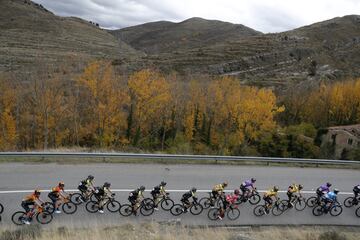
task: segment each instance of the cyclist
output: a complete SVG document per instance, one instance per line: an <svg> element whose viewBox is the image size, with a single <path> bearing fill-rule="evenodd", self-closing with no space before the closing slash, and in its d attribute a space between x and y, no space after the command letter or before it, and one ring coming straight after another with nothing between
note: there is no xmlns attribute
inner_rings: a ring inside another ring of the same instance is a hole
<svg viewBox="0 0 360 240"><path fill-rule="evenodd" d="M61 213L60 209L59 208L60 204L60 200L65 198L67 197L65 192L64 189L65 185L64 182L59 182L59 183L56 187L52 188L51 192L48 195L48 196L52 201L54 205L55 209L55 213Z"/></svg>
<svg viewBox="0 0 360 240"><path fill-rule="evenodd" d="M301 197L302 196L300 192L303 188L304 187L300 184L295 184L295 183L289 186L287 191L288 201L288 207L291 208L293 207L292 198L295 196L293 195L299 193L299 197Z"/></svg>
<svg viewBox="0 0 360 240"><path fill-rule="evenodd" d="M324 202L326 207L325 212L327 212L332 204L337 202L337 195L339 192L339 190L337 189L332 190L334 191L330 191L323 196L322 199Z"/></svg>
<svg viewBox="0 0 360 240"><path fill-rule="evenodd" d="M163 181L159 184L160 185L155 186L151 192L151 194L153 198L155 205L155 206L154 210L158 210L157 206L160 201L160 197L162 197L166 195L165 187L167 183Z"/></svg>
<svg viewBox="0 0 360 240"><path fill-rule="evenodd" d="M131 204L134 214L135 216L137 212L136 206L135 208L136 204L137 204L142 201L143 197L144 199L143 192L145 191L145 187L144 186L140 186L140 187L131 192L130 193L128 199Z"/></svg>
<svg viewBox="0 0 360 240"><path fill-rule="evenodd" d="M329 192L330 192L330 188L332 185L331 183L327 182L328 183L324 184L317 188L316 192L319 198L320 198L325 194Z"/></svg>
<svg viewBox="0 0 360 240"><path fill-rule="evenodd" d="M248 198L251 191L256 189L254 185L254 184L256 181L256 179L254 178L250 178L252 179L247 180L242 183L241 182L240 188L242 192L242 195L247 198Z"/></svg>
<svg viewBox="0 0 360 240"><path fill-rule="evenodd" d="M353 190L354 194L354 204L357 204L358 202L358 198L360 191L360 184L355 186L354 186Z"/></svg>
<svg viewBox="0 0 360 240"><path fill-rule="evenodd" d="M94 176L90 175L87 178L81 181L78 187L79 191L83 194L85 199L87 199L94 190L95 192L94 180ZM83 199L79 199L82 201L83 201Z"/></svg>
<svg viewBox="0 0 360 240"><path fill-rule="evenodd" d="M223 201L223 203L220 209L220 213L218 217L221 221L222 220L225 214L226 209L230 206L234 204L238 201L240 195L240 191L239 189L235 189L233 194L230 194L226 195Z"/></svg>
<svg viewBox="0 0 360 240"><path fill-rule="evenodd" d="M26 216L27 218L23 220L23 223L27 225L31 224L30 223L30 217L32 213L32 211L35 207L35 205L39 207L43 204L44 204L44 201L40 199L41 192L39 191L41 190L36 189L32 194L25 197L22 201L21 205L24 209L26 213ZM29 207L32 206L32 208Z"/></svg>
<svg viewBox="0 0 360 240"><path fill-rule="evenodd" d="M215 185L212 190L212 192L213 198L211 202L211 206L215 205L214 204L214 201L223 195L224 191L224 189L228 186L228 182L226 181L220 184Z"/></svg>
<svg viewBox="0 0 360 240"><path fill-rule="evenodd" d="M110 189L111 183L107 182L105 182L102 187L98 188L97 190L96 197L98 200L99 209L98 212L100 213L104 213L103 209L108 197L113 197L114 195L111 191Z"/></svg>
<svg viewBox="0 0 360 240"><path fill-rule="evenodd" d="M191 204L189 200L191 197L193 201L193 202L197 203L197 198L195 194L196 194L197 189L194 187L192 187L191 190L183 194L182 199L181 197L181 202L182 202L185 208L184 211L187 212L187 210L190 206Z"/></svg>
<svg viewBox="0 0 360 240"><path fill-rule="evenodd" d="M275 186L272 188L264 194L263 199L265 202L266 210L266 214L268 214L270 209L271 208L273 203L273 199L272 199L273 197L275 201L278 201L279 199L277 195L278 195L279 188L276 186Z"/></svg>

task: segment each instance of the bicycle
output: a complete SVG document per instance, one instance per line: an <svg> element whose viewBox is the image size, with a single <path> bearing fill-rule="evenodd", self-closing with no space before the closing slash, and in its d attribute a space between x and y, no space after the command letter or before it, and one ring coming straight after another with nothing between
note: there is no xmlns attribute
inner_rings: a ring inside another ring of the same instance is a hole
<svg viewBox="0 0 360 240"><path fill-rule="evenodd" d="M12 216L11 218L12 222L16 225L24 225L26 220L27 220L30 222L32 221L34 217L36 218L37 222L39 222L41 224L46 224L50 223L53 219L53 215L47 211L42 207L37 206L39 207L34 207L31 211L29 216L27 216L26 212L22 211L15 212Z"/></svg>
<svg viewBox="0 0 360 240"><path fill-rule="evenodd" d="M348 208L355 206L357 206L359 204L360 200L360 196L359 195L356 199L354 196L353 196L346 198L344 201L344 206Z"/></svg>
<svg viewBox="0 0 360 240"><path fill-rule="evenodd" d="M229 219L233 221L239 218L240 216L240 210L238 209L238 205L234 204L232 204L225 210L224 215L226 214L226 215ZM208 218L211 220L215 220L219 219L219 217L221 213L221 208L213 208L208 211Z"/></svg>
<svg viewBox="0 0 360 240"><path fill-rule="evenodd" d="M153 200L149 198L144 198L144 199L139 202L138 202L133 206L129 204L124 204L119 210L120 214L123 216L127 217L133 214L136 215L138 210L140 209L140 213L144 216L150 216L154 211L155 204Z"/></svg>
<svg viewBox="0 0 360 240"><path fill-rule="evenodd" d="M270 206L270 209L266 204L262 205L259 205L254 208L253 212L255 216L262 216L268 213L270 210L271 209L272 214L275 216L280 216L283 212L282 208L281 204L282 205L280 200L276 200L275 203Z"/></svg>
<svg viewBox="0 0 360 240"><path fill-rule="evenodd" d="M215 199L212 193L213 192L208 192L209 196L210 197L204 197L199 200L199 204L204 208L202 209L207 209L213 206L221 207L221 202L222 202L220 198L224 197L224 193L221 195L220 195Z"/></svg>
<svg viewBox="0 0 360 240"><path fill-rule="evenodd" d="M103 206L107 206L106 207L109 212L113 213L118 212L121 207L121 203L114 199L115 195L116 194L113 194L109 197L105 197L104 200L106 200ZM90 200L90 202L89 200L85 206L86 210L91 213L95 213L99 211L100 206L99 205L101 201L100 199L96 201Z"/></svg>
<svg viewBox="0 0 360 240"><path fill-rule="evenodd" d="M174 201L169 197L169 193L165 193L167 194L163 194L157 197L154 202L155 206L157 207L160 203L161 208L165 211L170 211L170 210L173 206L174 205ZM156 204L155 203L158 199L160 199Z"/></svg>
<svg viewBox="0 0 360 240"><path fill-rule="evenodd" d="M321 203L313 208L312 212L314 216L320 216L329 212L331 216L338 216L342 213L343 209L341 205L337 202L332 202L328 207L326 203L322 201Z"/></svg>
<svg viewBox="0 0 360 240"><path fill-rule="evenodd" d="M240 195L239 199L238 200L237 204L246 203L248 200L251 205L255 205L259 203L261 199L261 197L259 193L258 193L256 189L252 189L250 193L251 194L244 194Z"/></svg>
<svg viewBox="0 0 360 240"><path fill-rule="evenodd" d="M306 199L301 196L295 195L294 196L291 200L291 205L294 206L297 211L303 211L306 207ZM282 211L285 211L292 208L293 207L289 207L289 201L284 199L284 200L281 201L281 205Z"/></svg>
<svg viewBox="0 0 360 240"><path fill-rule="evenodd" d="M198 215L201 214L204 208L203 207L200 203L194 201L190 203L190 206L186 207L184 203L182 201L182 204L176 204L170 209L170 213L175 216L178 216L182 214L187 212L188 209L190 209L190 213L194 215Z"/></svg>
<svg viewBox="0 0 360 240"><path fill-rule="evenodd" d="M65 198L62 198L58 201L62 201L60 203L60 205L58 205L58 209L61 206L62 209L65 214L74 214L77 210L77 205L70 200L71 198L71 194L69 194L69 196ZM45 210L52 214L55 212L56 208L55 209L55 204L52 202L45 202L44 206Z"/></svg>

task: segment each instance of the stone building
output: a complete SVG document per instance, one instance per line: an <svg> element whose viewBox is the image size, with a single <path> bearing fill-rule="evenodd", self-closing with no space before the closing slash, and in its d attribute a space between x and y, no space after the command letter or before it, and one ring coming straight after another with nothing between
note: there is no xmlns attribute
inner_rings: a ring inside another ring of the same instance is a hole
<svg viewBox="0 0 360 240"><path fill-rule="evenodd" d="M334 157L337 159L344 158L344 155L351 150L356 148L360 148L360 124L355 124L357 125L338 126L334 127L330 127L325 135L323 135L322 142L322 147L325 147L326 145L330 145L334 147Z"/></svg>

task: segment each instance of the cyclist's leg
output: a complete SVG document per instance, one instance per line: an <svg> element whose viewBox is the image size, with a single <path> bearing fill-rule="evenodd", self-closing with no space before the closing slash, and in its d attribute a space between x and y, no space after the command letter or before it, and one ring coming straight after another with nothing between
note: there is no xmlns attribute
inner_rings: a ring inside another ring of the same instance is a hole
<svg viewBox="0 0 360 240"><path fill-rule="evenodd" d="M288 199L288 207L292 207L292 202L291 202L293 197L293 193L292 193L288 191L287 193Z"/></svg>

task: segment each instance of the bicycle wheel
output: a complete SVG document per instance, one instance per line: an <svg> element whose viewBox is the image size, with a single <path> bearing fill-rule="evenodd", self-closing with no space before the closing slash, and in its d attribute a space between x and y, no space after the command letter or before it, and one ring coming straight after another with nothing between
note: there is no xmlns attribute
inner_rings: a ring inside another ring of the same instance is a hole
<svg viewBox="0 0 360 240"><path fill-rule="evenodd" d="M53 214L55 210L55 205L51 202L45 202L43 206L43 209L51 214Z"/></svg>
<svg viewBox="0 0 360 240"><path fill-rule="evenodd" d="M231 220L233 221L239 218L240 216L240 210L237 208L230 208L227 213L227 217Z"/></svg>
<svg viewBox="0 0 360 240"><path fill-rule="evenodd" d="M125 204L121 206L119 210L120 214L123 216L127 217L131 215L133 213L132 206L128 204Z"/></svg>
<svg viewBox="0 0 360 240"><path fill-rule="evenodd" d="M320 205L318 205L314 207L312 211L313 215L315 216L319 216L323 215L324 211L323 212L323 207Z"/></svg>
<svg viewBox="0 0 360 240"><path fill-rule="evenodd" d="M314 205L317 205L318 199L316 196L314 196L310 197L308 200L307 198L306 204L307 206L312 208L316 206Z"/></svg>
<svg viewBox="0 0 360 240"><path fill-rule="evenodd" d="M360 217L360 207L358 207L355 212L356 216L359 217Z"/></svg>
<svg viewBox="0 0 360 240"><path fill-rule="evenodd" d="M120 202L119 202L115 200L110 200L106 205L107 210L112 213L114 213L120 210L121 206Z"/></svg>
<svg viewBox="0 0 360 240"><path fill-rule="evenodd" d="M176 204L170 209L170 213L175 216L178 216L182 214L183 212L184 214L184 207L180 204Z"/></svg>
<svg viewBox="0 0 360 240"><path fill-rule="evenodd" d="M280 202L279 204L275 204L272 208L272 214L275 216L279 216L284 212L281 210L285 208L280 206L282 205Z"/></svg>
<svg viewBox="0 0 360 240"><path fill-rule="evenodd" d="M255 207L253 211L254 215L260 217L258 216L263 216L265 213L265 207L263 205L259 205Z"/></svg>
<svg viewBox="0 0 360 240"><path fill-rule="evenodd" d="M36 220L41 224L46 224L50 223L53 219L53 215L50 213L46 211L42 212L41 212L36 215Z"/></svg>
<svg viewBox="0 0 360 240"><path fill-rule="evenodd" d="M283 212L289 209L288 200L282 200L279 205L279 207Z"/></svg>
<svg viewBox="0 0 360 240"><path fill-rule="evenodd" d="M338 205L335 205L331 207L330 211L330 215L333 216L338 216L342 213L343 209L342 206Z"/></svg>
<svg viewBox="0 0 360 240"><path fill-rule="evenodd" d="M70 201L71 202L67 202L62 205L62 209L65 214L74 214L77 210L77 205L74 203Z"/></svg>
<svg viewBox="0 0 360 240"><path fill-rule="evenodd" d="M344 202L344 206L348 208L352 207L354 204L354 197L349 197L345 199Z"/></svg>
<svg viewBox="0 0 360 240"><path fill-rule="evenodd" d="M211 202L210 198L206 197L204 197L199 200L199 204L204 208L202 209L207 209L211 207Z"/></svg>
<svg viewBox="0 0 360 240"><path fill-rule="evenodd" d="M4 210L4 208L2 204L0 202L0 214L2 214Z"/></svg>
<svg viewBox="0 0 360 240"><path fill-rule="evenodd" d="M85 202L86 202L86 201L82 195L83 194L77 193L75 193L71 195L70 200L73 203L77 205L79 205Z"/></svg>
<svg viewBox="0 0 360 240"><path fill-rule="evenodd" d="M255 205L259 203L261 199L260 195L257 193L253 195L249 198L249 200L250 204Z"/></svg>
<svg viewBox="0 0 360 240"><path fill-rule="evenodd" d="M306 207L306 203L305 199L298 199L298 201L296 201L295 205L295 209L298 211L303 211Z"/></svg>
<svg viewBox="0 0 360 240"><path fill-rule="evenodd" d="M91 213L95 213L99 210L99 206L97 202L93 201L89 201L89 203L88 201L85 207L87 211Z"/></svg>
<svg viewBox="0 0 360 240"><path fill-rule="evenodd" d="M193 204L190 209L190 212L194 215L198 215L202 213L203 209L202 205L198 204Z"/></svg>
<svg viewBox="0 0 360 240"><path fill-rule="evenodd" d="M168 198L169 199L165 199L161 201L161 205L160 203L162 209L166 211L170 211L170 210L173 206L174 205L174 201L173 200Z"/></svg>
<svg viewBox="0 0 360 240"><path fill-rule="evenodd" d="M11 219L14 224L17 225L24 225L24 222L23 222L26 218L26 213L21 211L17 211L19 212L15 212L12 216Z"/></svg>
<svg viewBox="0 0 360 240"><path fill-rule="evenodd" d="M213 208L209 210L208 213L208 217L209 219L214 221L217 220L220 212L218 208Z"/></svg>

